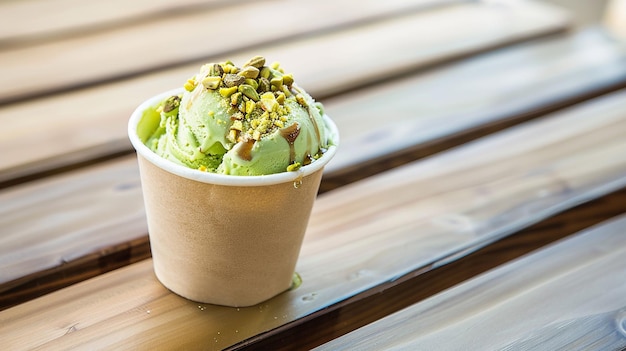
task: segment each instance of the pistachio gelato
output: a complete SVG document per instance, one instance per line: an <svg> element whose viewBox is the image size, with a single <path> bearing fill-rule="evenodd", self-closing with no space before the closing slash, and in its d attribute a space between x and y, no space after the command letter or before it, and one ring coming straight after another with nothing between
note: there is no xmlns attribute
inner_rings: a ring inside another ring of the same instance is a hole
<svg viewBox="0 0 626 351"><path fill-rule="evenodd" d="M164 158L185 166L203 171L232 175L263 175L295 170L314 161L324 153L332 142L329 138L330 133L324 119L322 106L294 82L293 76L286 73L278 63L266 65L265 58L256 55L240 67L229 61L203 65L198 73L185 83L181 94L173 95L144 111L142 119L138 126L138 134L147 147Z"/></svg>

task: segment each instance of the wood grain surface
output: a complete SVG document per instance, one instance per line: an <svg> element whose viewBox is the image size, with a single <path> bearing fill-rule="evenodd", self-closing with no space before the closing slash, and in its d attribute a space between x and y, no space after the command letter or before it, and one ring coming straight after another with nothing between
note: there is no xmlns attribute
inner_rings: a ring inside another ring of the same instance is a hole
<svg viewBox="0 0 626 351"><path fill-rule="evenodd" d="M299 323L274 330L265 335L253 338L236 345L233 349L258 350L309 350L401 310L507 262L586 228L624 213L626 209L626 188L617 191L573 207L545 219L454 261L408 274L394 281L393 286L381 285L369 291L356 295L345 301L303 318Z"/></svg>
<svg viewBox="0 0 626 351"><path fill-rule="evenodd" d="M0 280L1 284L0 293L28 280L34 279L30 275L44 269L63 267L66 270L72 262L98 252L100 257L111 253L106 249L147 235L141 188L135 156L116 161L106 162L59 177L52 177L21 187L16 187L3 191L0 196L0 225L2 232L0 239Z"/></svg>
<svg viewBox="0 0 626 351"><path fill-rule="evenodd" d="M25 0L21 1L0 1L0 12L4 16L0 24L0 50L17 46L25 46L66 37L78 36L97 31L101 31L145 21L180 15L184 13L227 4L225 0L179 0L174 3L167 0L110 0L106 2L73 0ZM246 0L232 0L227 3L236 3Z"/></svg>
<svg viewBox="0 0 626 351"><path fill-rule="evenodd" d="M626 349L626 309L623 278L626 201L626 43L602 28L567 31L573 23L566 12L543 1L477 0L358 1L228 0L113 0L105 2L69 0L0 0L0 215L0 349L193 349L214 350L373 349ZM303 284L250 308L231 308L192 302L166 290L154 276L137 164L126 135L126 122L134 107L151 95L180 85L205 62L231 59L240 63L257 54L280 61L313 96L322 101L342 133L340 152L326 170L296 269Z"/></svg>
<svg viewBox="0 0 626 351"><path fill-rule="evenodd" d="M375 20L382 20L393 15L397 19L403 16L433 13L436 18L438 10L422 12L423 8L447 2L439 0L422 0L414 2L395 0L383 2L371 0L363 1L277 1L248 2L198 11L122 28L117 28L85 36L75 37L0 52L0 76L2 80L0 87L0 103L4 103L123 78L226 54L244 48L250 48L330 30ZM556 30L563 27L565 19L562 11L537 4L510 6L498 6L479 3L461 5L450 5L449 21L468 21L488 37L524 36L533 33ZM459 13L459 7L476 12L469 16ZM474 15L481 21L473 22Z"/></svg>
<svg viewBox="0 0 626 351"><path fill-rule="evenodd" d="M622 156L626 150L626 91L621 91L576 108L502 132L443 154L417 162L322 195L315 206L297 269L303 280L301 286L257 306L239 309L197 304L170 293L158 283L152 274L151 261L147 260L0 312L0 335L7 345L46 348L130 348L137 346L224 348L297 321L358 295L364 297L381 286L392 287L397 280L412 273L420 274L434 267L459 260L464 256L556 213L624 187L626 183L626 161Z"/></svg>
<svg viewBox="0 0 626 351"><path fill-rule="evenodd" d="M410 161L468 141L494 131L547 113L615 89L626 87L626 47L615 42L599 30L588 29L569 36L529 43L470 58L462 62L354 92L325 99L327 113L336 118L339 128L348 140L340 149L334 161L326 170L327 180L358 179L368 175L363 166L379 162L387 162L379 169L387 169L400 163L405 153Z"/></svg>
<svg viewBox="0 0 626 351"><path fill-rule="evenodd" d="M326 109L333 115L342 133L342 145L338 154L328 168L322 184L322 192L378 172L461 143L467 138L480 136L493 131L493 125L499 121L518 121L547 110L544 99L568 102L571 96L580 98L584 92L596 92L611 85L614 78L619 82L626 81L626 71L621 63L621 51L605 39L600 31L589 31L561 40L530 44L483 56L427 74L410 77L326 101ZM6 236L4 257L0 256L0 266L8 268L0 277L0 305L6 306L147 257L149 253L138 178L134 156L100 163L96 167L81 168L63 175L11 188L0 193L2 220ZM483 79L480 100L464 93L473 89L484 67L491 67L496 74ZM121 216L101 217L111 211L119 211ZM444 86L454 85L459 91L453 93ZM103 128L93 129L93 136L103 132ZM46 140L49 145L58 145L60 141ZM38 218L34 223L26 220L27 216ZM133 218L130 224L118 218ZM538 57L536 61L526 60L528 56ZM411 153L397 156L404 149ZM560 106L549 100L548 106ZM449 139L453 134L464 138ZM514 79L523 75L527 80ZM503 84L508 84L506 89L499 89ZM386 116L382 124L380 115ZM444 104L447 109L437 109Z"/></svg>
<svg viewBox="0 0 626 351"><path fill-rule="evenodd" d="M499 51L456 65L449 65L425 74L411 76L406 72L407 78L401 81L372 84L370 88L332 99L323 98L326 86L338 90L338 84L327 70L331 62L303 66L296 62L307 45L316 49L315 42L302 41L299 45L278 45L265 50L272 57L281 57L286 67L293 65L299 82L324 102L347 140L350 132L358 139L358 147L367 147L368 152L340 149L337 159L328 170L330 174L349 165L366 164L368 154L380 159L380 152L390 147L395 151L411 145L419 145L464 131L475 130L479 125L532 117L624 85L626 80L623 48L606 38L601 31L590 31ZM0 132L0 147L8 152L0 160L0 182L4 183L112 155L130 152L131 148L126 136L126 122L132 110L147 96L180 84L198 66L194 65L187 68L39 100L0 108L0 120L7 127ZM378 72L376 61L359 61L363 70L376 71L383 76L401 61L389 61L385 69ZM381 125L380 115L384 115L385 133L359 129L354 126L354 119L370 121L361 125ZM354 86L363 85L362 74L343 75ZM45 123L51 117L57 122L45 129L32 128L38 123ZM337 57L339 65L350 66L351 57ZM243 52L235 58L241 62L255 52ZM453 84L456 88L447 93L446 84ZM91 105L101 105L101 109L83 109ZM341 41L348 44L351 37L347 34ZM15 119L15 115L26 115L30 118ZM485 76L483 70L491 70L494 74ZM476 94L475 84L480 84L480 94ZM499 89L497 84L506 84L507 89ZM381 103L393 98L394 104ZM448 121L429 125L433 121ZM399 123L408 127L398 129Z"/></svg>
<svg viewBox="0 0 626 351"><path fill-rule="evenodd" d="M371 350L412 349L453 350L465 349L488 350L623 350L626 346L626 258L626 216L621 216L487 273L395 314L328 343L316 350L343 350L348 349Z"/></svg>

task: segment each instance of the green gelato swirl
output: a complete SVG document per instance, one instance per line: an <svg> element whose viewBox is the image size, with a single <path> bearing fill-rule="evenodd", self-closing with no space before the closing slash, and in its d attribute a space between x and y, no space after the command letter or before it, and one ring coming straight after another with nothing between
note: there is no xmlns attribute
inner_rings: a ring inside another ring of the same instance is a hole
<svg viewBox="0 0 626 351"><path fill-rule="evenodd" d="M185 91L180 95L169 98L144 112L144 118L159 122L143 139L146 145L153 151L164 158L188 167L210 172L232 175L262 175L294 170L315 160L329 147L329 133L323 118L322 106L295 84L290 74L285 74L278 64L266 67L264 58L257 56L239 68L229 61L219 64L212 63L202 66L201 70L185 84Z"/></svg>

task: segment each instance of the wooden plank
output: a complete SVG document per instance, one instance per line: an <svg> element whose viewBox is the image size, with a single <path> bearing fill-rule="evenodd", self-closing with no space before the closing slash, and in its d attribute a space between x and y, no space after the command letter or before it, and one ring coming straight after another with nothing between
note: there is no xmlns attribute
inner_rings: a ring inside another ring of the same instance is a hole
<svg viewBox="0 0 626 351"><path fill-rule="evenodd" d="M22 1L6 1L0 2L0 11L3 19L0 23L0 49L16 46L31 45L35 42L69 36L82 35L86 33L135 23L143 21L159 19L165 16L174 16L185 12L194 11L208 7L223 5L224 0L187 0L177 1L174 5L171 1L163 0L111 0L106 2L73 0L24 0Z"/></svg>
<svg viewBox="0 0 626 351"><path fill-rule="evenodd" d="M584 231L575 236L496 269L395 314L328 343L315 350L337 350L348 349L371 350L411 349L454 350L465 349L488 350L622 350L626 348L626 260L626 215Z"/></svg>
<svg viewBox="0 0 626 351"><path fill-rule="evenodd" d="M358 180L379 170L415 160L508 126L528 120L606 92L626 86L626 46L615 43L601 31L587 30L565 38L561 37L477 56L459 63L386 84L325 100L328 114L338 117L338 127L352 142L343 146L326 171L327 182L324 186L330 188L341 185L340 181Z"/></svg>
<svg viewBox="0 0 626 351"><path fill-rule="evenodd" d="M480 125L531 117L626 84L626 69L623 63L625 55L624 48L607 39L601 31L592 30L571 35L491 53L463 63L412 77L397 85L377 83L371 88L333 99L323 99L328 89L338 91L341 84L356 87L365 84L359 70L347 71L340 83L329 68L334 63L323 61L314 65L299 64L299 59L307 49L319 49L331 39L327 36L303 41L299 44L279 45L266 49L268 57L283 58L284 65L296 72L298 81L314 95L324 101L346 139L351 135L359 139L358 148L367 148L368 152L355 152L344 146L328 170L330 174L346 166L367 165L372 161L365 157L371 154L380 158L380 150L406 148L412 145L422 145L469 130L478 129ZM5 127L0 132L0 149L7 151L0 160L0 183L37 174L106 156L131 151L125 130L128 116L143 98L178 85L199 66L191 65L181 69L40 100L0 108L0 121ZM358 61L360 70L378 73L376 80L390 74L389 68L404 64L397 55L389 55L397 61L386 61L385 69L376 69L378 61ZM379 115L385 115L385 132L373 133L355 127L355 117L362 126L382 124ZM353 58L338 55L334 61L340 67L350 67ZM359 39L365 54L380 43ZM335 37L334 44L348 45L353 36ZM239 63L254 53L247 51L234 56ZM469 94L481 80L479 95ZM32 128L38 124L47 124L47 128ZM451 84L457 89L446 90L446 84ZM440 55L447 56L456 53L443 51ZM482 74L485 69L492 70L492 75ZM101 106L97 109L85 109L84 106ZM507 89L499 89L497 84L506 84ZM379 106L387 106L388 110L381 111ZM30 118L15 118L18 114ZM392 98L395 104L385 103ZM438 101L447 108L439 108ZM352 172L358 175L362 168ZM423 62L418 56L413 59ZM53 118L54 124L47 123Z"/></svg>
<svg viewBox="0 0 626 351"><path fill-rule="evenodd" d="M97 254L91 259L97 261L101 256L112 254L108 249L147 235L141 189L135 156L104 163L60 177L51 177L24 187L9 188L1 193L0 211L1 215L0 222L2 229L0 261L0 280L3 284L0 293L34 278L31 274L43 269L58 268L68 269L71 264L90 255ZM35 266L41 269L32 270Z"/></svg>
<svg viewBox="0 0 626 351"><path fill-rule="evenodd" d="M141 23L133 26L26 47L0 52L0 60L3 64L3 76L0 82L0 103L21 100L67 89L80 88L100 82L113 80L175 66L250 47L258 48L269 43L295 38L319 31L326 31L400 13L412 13L442 2L442 0L421 0L409 3L399 0L394 0L383 3L374 0L337 2L329 0L296 2L285 0L240 3L204 11L197 11L181 16L173 16L157 21ZM524 7L518 16L527 20L539 17L524 27L532 31L550 30L563 25L563 12L549 9L531 7L530 11Z"/></svg>
<svg viewBox="0 0 626 351"><path fill-rule="evenodd" d="M191 347L201 345L210 348L221 349L295 322L309 316L324 314L329 306L359 303L353 296L364 297L385 287L393 286L404 277L421 274L431 268L461 259L465 255L563 210L626 186L626 160L622 156L626 150L626 91L622 91L571 110L517 127L451 151L339 189L321 196L314 209L297 269L304 281L301 286L257 306L239 309L193 303L170 293L158 283L152 274L150 261L144 261L0 312L0 337L10 346L53 348L130 348L135 345Z"/></svg>
<svg viewBox="0 0 626 351"><path fill-rule="evenodd" d="M264 350L290 350L296 346L301 349L311 349L390 315L496 267L574 233L624 213L626 201L626 187L586 203L581 204L545 219L516 233L469 254L455 261L413 273L396 280L393 287L381 286L355 296L338 307L325 309L324 314L318 313L306 317L295 327L285 327L271 332L269 336L254 339L240 344L251 345L251 349Z"/></svg>

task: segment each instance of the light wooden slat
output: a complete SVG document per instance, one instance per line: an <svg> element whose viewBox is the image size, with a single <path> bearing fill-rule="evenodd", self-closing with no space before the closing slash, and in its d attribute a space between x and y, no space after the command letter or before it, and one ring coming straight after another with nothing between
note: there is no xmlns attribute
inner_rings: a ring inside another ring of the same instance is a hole
<svg viewBox="0 0 626 351"><path fill-rule="evenodd" d="M424 114L419 119L449 119L449 123L438 123L441 129L430 128L432 136L449 135L464 128L458 123L466 123L465 127L476 126L482 123L518 117L545 110L568 101L579 99L625 81L624 49L607 39L598 31L590 31L496 53L456 66L451 66L411 79L398 88L388 85L375 84L373 92L363 91L334 100L322 98L344 134L349 133L362 140L359 147L377 146L380 151L398 144L404 147L426 141L424 129L427 122L415 122L415 116ZM196 64L181 69L74 93L12 106L0 109L0 121L5 127L0 132L0 149L7 151L0 160L0 182L52 169L106 155L131 150L126 135L126 122L131 112L143 98L180 84L200 65ZM298 63L306 48L317 49L330 38L324 36L292 45L279 45L265 50L269 57L282 58L286 67L297 73L297 80L315 96L323 96L328 89L340 90L337 84L363 85L361 70L389 75L388 68L402 64L397 55L390 55L384 70L376 70L378 62L364 60L356 62L350 57L339 56L334 60L343 68L358 63L358 69L339 82L328 72L329 64L306 65ZM379 112L383 112L390 129L402 122L408 131L419 130L421 133L403 134L393 140L384 135L399 135L387 129L387 134L373 135L353 126L353 118L379 124ZM342 167L342 163L365 163L368 153L345 153L343 148L329 169L331 173ZM363 44L363 54L377 47L373 41L356 41ZM239 63L254 52L244 52L234 56ZM335 43L350 43L351 35L336 39ZM457 89L448 94L444 84L453 84ZM481 84L481 94L471 94L476 84ZM497 88L498 79L508 85L506 90ZM455 52L442 51L441 56L454 56ZM32 127L44 123L48 124L46 129ZM387 111L380 111L377 106L390 106ZM492 70L492 75L481 74L484 69ZM439 100L447 108L442 110L437 104ZM101 106L97 109L85 109L84 106ZM388 99L394 99L394 104L383 103ZM19 115L30 118L14 118ZM343 156L354 154L354 158Z"/></svg>
<svg viewBox="0 0 626 351"><path fill-rule="evenodd" d="M338 117L338 128L355 142L343 146L327 169L329 175L348 173L352 169L360 170L362 164L366 164L404 150L436 143L440 140L463 134L543 114L550 110L588 98L605 91L626 86L626 46L615 43L601 31L587 30L572 36L555 38L541 43L532 43L471 58L459 64L447 66L405 79L325 100L329 115Z"/></svg>
<svg viewBox="0 0 626 351"><path fill-rule="evenodd" d="M354 0L337 2L329 0L303 1L274 0L276 1L250 2L190 13L185 16L174 16L159 21L142 23L137 25L38 45L0 52L0 61L3 67L3 76L0 82L0 103L91 84L170 67L248 47L257 47L261 45L331 29L395 14L416 11L439 3L443 0L421 0L409 3L399 0L393 0L382 3L374 0L358 1ZM530 15L524 6L519 17L529 20L539 17L525 26L535 30L544 27L562 26L563 13L552 8L536 8L531 6Z"/></svg>
<svg viewBox="0 0 626 351"><path fill-rule="evenodd" d="M0 336L8 346L51 348L75 347L116 349L135 346L190 347L201 345L207 348L221 349L315 313L323 313L324 308L381 285L393 286L399 277L417 269L426 269L460 258L469 251L486 245L564 209L626 186L626 138L626 90L577 108L503 132L457 149L342 188L322 196L316 203L297 268L304 281L300 287L254 307L238 309L192 303L170 293L157 282L151 272L151 261L145 261L12 308L0 313Z"/></svg>
<svg viewBox="0 0 626 351"><path fill-rule="evenodd" d="M28 44L34 41L61 37L68 35L84 34L84 32L109 28L123 24L128 25L135 22L175 15L209 6L220 5L224 0L180 0L173 3L167 0L120 0L98 1L70 0L24 0L20 1L8 1L0 2L0 11L3 19L0 23L0 49L16 45Z"/></svg>
<svg viewBox="0 0 626 351"><path fill-rule="evenodd" d="M533 254L496 269L454 288L326 344L315 350L395 350L399 349L450 350L470 349L480 350L622 350L626 348L626 249L626 216L621 216Z"/></svg>
<svg viewBox="0 0 626 351"><path fill-rule="evenodd" d="M288 326L272 332L270 336L255 338L245 343L254 345L252 349L263 350L292 350L295 344L302 349L311 349L410 306L487 271L563 238L624 213L626 201L626 187L619 190L560 212L471 253L465 252L454 260L447 260L436 265L415 271L394 281L392 286L381 285L325 310L304 318L297 326Z"/></svg>
<svg viewBox="0 0 626 351"><path fill-rule="evenodd" d="M0 293L22 282L18 279L34 273L26 267L39 267L45 269L64 265L88 255L143 236L147 234L141 189L135 156L116 161L107 162L60 177L50 177L29 186L9 188L0 195L0 224L6 226L1 229L0 246L0 282L14 282L0 288Z"/></svg>

